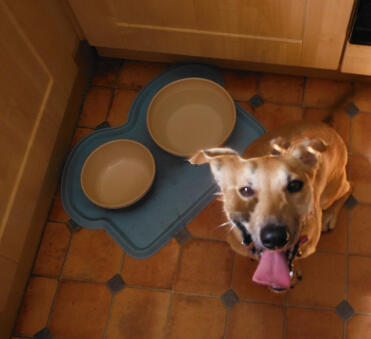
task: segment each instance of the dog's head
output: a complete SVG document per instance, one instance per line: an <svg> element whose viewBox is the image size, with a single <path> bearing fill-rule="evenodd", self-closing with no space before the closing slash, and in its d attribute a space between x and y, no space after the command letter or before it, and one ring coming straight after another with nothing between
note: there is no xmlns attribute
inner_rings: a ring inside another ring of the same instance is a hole
<svg viewBox="0 0 371 339"><path fill-rule="evenodd" d="M247 159L240 157L238 153L228 148L214 148L198 152L189 160L193 164L209 163L216 181L220 188L226 214L230 220L241 232L243 241L247 245L253 243L254 255L259 256L264 250L277 251L290 251L298 244L306 218L312 213L316 198L313 187L314 177L319 165L321 155L326 149L325 143L318 139L302 140L292 145L280 137L271 141L271 150L269 155Z"/></svg>

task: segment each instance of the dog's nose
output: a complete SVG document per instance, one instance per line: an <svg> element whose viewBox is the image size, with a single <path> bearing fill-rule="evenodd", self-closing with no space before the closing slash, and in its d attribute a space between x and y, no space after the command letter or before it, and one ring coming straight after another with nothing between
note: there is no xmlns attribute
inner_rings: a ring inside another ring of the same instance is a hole
<svg viewBox="0 0 371 339"><path fill-rule="evenodd" d="M262 243L266 248L271 249L281 248L286 245L289 239L289 234L286 226L284 225L267 225L261 230L260 235L260 236Z"/></svg>

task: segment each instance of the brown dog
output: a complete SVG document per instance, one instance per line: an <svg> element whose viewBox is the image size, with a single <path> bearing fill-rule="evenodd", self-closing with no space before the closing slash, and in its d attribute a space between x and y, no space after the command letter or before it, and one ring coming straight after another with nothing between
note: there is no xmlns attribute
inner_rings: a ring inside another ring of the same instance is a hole
<svg viewBox="0 0 371 339"><path fill-rule="evenodd" d="M220 188L225 212L233 228L227 238L232 248L241 255L249 256L261 261L252 280L279 290L289 288L293 261L298 257L304 258L315 252L322 231L330 231L335 227L339 211L352 190L346 176L347 152L344 142L334 129L322 123L299 122L284 127L264 135L249 146L241 157L234 150L227 148L217 148L200 151L189 160L193 164L209 163L213 174Z"/></svg>

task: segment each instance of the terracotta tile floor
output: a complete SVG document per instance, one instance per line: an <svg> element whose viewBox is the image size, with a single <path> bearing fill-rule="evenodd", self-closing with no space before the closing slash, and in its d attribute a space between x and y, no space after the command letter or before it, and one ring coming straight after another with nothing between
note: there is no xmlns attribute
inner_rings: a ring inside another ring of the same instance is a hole
<svg viewBox="0 0 371 339"><path fill-rule="evenodd" d="M68 216L63 210L57 191L14 330L14 337L31 338L83 339L102 338L165 338L204 339L225 338L288 339L371 338L371 234L370 230L371 206L371 86L359 83L233 71L223 71L227 88L233 97L270 130L284 123L301 119L320 120L325 117L330 107L354 87L355 95L349 98L346 107L355 114L348 114L342 108L336 116L333 124L350 148L349 176L354 184L353 198L343 210L336 230L330 234L323 235L316 254L301 263L304 274L303 281L287 295L277 295L250 281L256 264L235 254L224 240L226 230L216 227L225 221L220 202L214 201L187 226L192 238L183 244L173 240L152 257L140 260L129 257L104 231L70 227ZM132 100L144 85L168 66L163 64L101 59L97 64L96 73L86 97L72 142L73 145L106 120L113 127L124 123ZM345 321L335 310L340 302L346 312L349 304L354 310ZM257 93L265 103L254 109L248 100Z"/></svg>

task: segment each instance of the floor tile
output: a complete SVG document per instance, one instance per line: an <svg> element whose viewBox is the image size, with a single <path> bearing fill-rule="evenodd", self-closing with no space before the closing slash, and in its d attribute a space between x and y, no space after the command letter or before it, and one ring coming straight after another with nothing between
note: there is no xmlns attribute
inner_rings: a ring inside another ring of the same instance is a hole
<svg viewBox="0 0 371 339"><path fill-rule="evenodd" d="M122 271L123 280L129 285L144 286L148 287L170 289L172 287L175 276L178 261L180 246L174 238L169 243L162 248L159 252L148 258L142 259L138 259L128 256L125 257Z"/></svg>
<svg viewBox="0 0 371 339"><path fill-rule="evenodd" d="M157 63L137 62L129 61L124 62L119 76L118 83L119 86L128 89L139 90L151 80L162 72L167 68L167 64Z"/></svg>
<svg viewBox="0 0 371 339"><path fill-rule="evenodd" d="M371 205L362 205L358 204L351 210L351 214L349 232L349 252L355 254L371 255L371 234L370 230L371 210Z"/></svg>
<svg viewBox="0 0 371 339"><path fill-rule="evenodd" d="M349 256L349 274L348 301L353 308L357 312L366 312L371 313L371 257Z"/></svg>
<svg viewBox="0 0 371 339"><path fill-rule="evenodd" d="M226 339L279 339L283 338L284 316L284 308L279 306L242 302L238 302L231 310L228 323L228 329Z"/></svg>
<svg viewBox="0 0 371 339"><path fill-rule="evenodd" d="M108 288L103 284L99 284L80 282L63 281L58 290L50 321L49 328L53 338L64 339L89 339L102 338L111 300L112 295Z"/></svg>
<svg viewBox="0 0 371 339"><path fill-rule="evenodd" d="M77 125L80 126L93 128L104 121L108 112L109 105L110 105L113 93L112 89L97 87L92 87L89 91L86 96L81 114Z"/></svg>
<svg viewBox="0 0 371 339"><path fill-rule="evenodd" d="M59 276L62 268L71 235L71 233L66 225L62 223L47 223L33 268L33 274L53 276Z"/></svg>
<svg viewBox="0 0 371 339"><path fill-rule="evenodd" d="M347 339L371 339L371 316L359 315L355 315L348 321L347 326Z"/></svg>
<svg viewBox="0 0 371 339"><path fill-rule="evenodd" d="M187 227L191 234L197 237L214 239L225 240L226 238L226 234L230 228L230 224L223 226L219 226L225 223L228 219L225 215L223 208L223 203L217 199L216 199L208 205L204 210L189 223Z"/></svg>
<svg viewBox="0 0 371 339"><path fill-rule="evenodd" d="M287 332L287 339L343 339L343 329L344 328L343 321L334 311L321 310L290 308L288 309Z"/></svg>
<svg viewBox="0 0 371 339"><path fill-rule="evenodd" d="M261 106L255 109L255 113L254 115L261 124L269 131L276 129L290 122L302 120L302 108L297 106L291 106L279 105L270 103L266 103Z"/></svg>
<svg viewBox="0 0 371 339"><path fill-rule="evenodd" d="M353 189L352 193L355 198L360 202L371 203L371 157L365 157L358 155L352 155L350 158L350 180L353 184Z"/></svg>
<svg viewBox="0 0 371 339"><path fill-rule="evenodd" d="M258 78L256 74L242 71L235 71L225 70L221 73L224 79L226 89L232 97L236 100L242 100L246 101L250 99L257 92L257 88Z"/></svg>
<svg viewBox="0 0 371 339"><path fill-rule="evenodd" d="M117 89L115 92L113 101L108 117L108 121L111 126L119 126L124 124L127 120L129 111L132 103L134 99L139 92L135 90Z"/></svg>
<svg viewBox="0 0 371 339"><path fill-rule="evenodd" d="M71 149L82 139L89 134L95 130L91 128L76 128L71 144Z"/></svg>
<svg viewBox="0 0 371 339"><path fill-rule="evenodd" d="M370 101L371 95L371 84L369 83L362 83L358 82L360 83L355 83L355 93L353 101L356 106L362 111L367 112L371 112L371 99Z"/></svg>
<svg viewBox="0 0 371 339"><path fill-rule="evenodd" d="M369 133L371 130L371 113L359 113L353 118L352 123L352 152L371 155L371 139ZM370 100L371 102L371 97Z"/></svg>
<svg viewBox="0 0 371 339"><path fill-rule="evenodd" d="M20 313L16 324L15 333L18 335L32 336L46 326L50 310L57 287L57 280L43 277L31 277L28 283Z"/></svg>
<svg viewBox="0 0 371 339"><path fill-rule="evenodd" d="M311 78L307 78L304 97L304 105L307 106L321 108L331 107L335 105L340 100L350 95L352 91L352 84L347 81L343 81L323 79Z"/></svg>
<svg viewBox="0 0 371 339"><path fill-rule="evenodd" d="M339 134L343 139L347 146L349 145L350 135L350 122L351 118L343 111L337 111L333 113L333 117L331 125ZM330 111L326 109L312 108L304 108L304 120L316 122L321 122L329 116Z"/></svg>
<svg viewBox="0 0 371 339"><path fill-rule="evenodd" d="M54 200L53 205L51 211L49 215L49 220L54 221L67 222L70 218L63 208L62 202L60 196L56 196Z"/></svg>
<svg viewBox="0 0 371 339"><path fill-rule="evenodd" d="M63 274L63 279L75 279L88 280L100 282L105 282L117 273L120 267L123 251L107 233L103 230L97 230L81 229L79 232L75 233L72 239L68 255L65 264Z"/></svg>
<svg viewBox="0 0 371 339"><path fill-rule="evenodd" d="M304 77L291 76L268 74L263 74L260 80L259 87L259 93L263 98L266 101L283 104L292 104L301 105L303 99Z"/></svg>
<svg viewBox="0 0 371 339"><path fill-rule="evenodd" d="M226 312L226 309L219 298L213 298L193 296L189 296L178 294L174 294L172 300L171 311L168 325L166 339L187 339L222 338L224 333Z"/></svg>
<svg viewBox="0 0 371 339"><path fill-rule="evenodd" d="M322 233L317 248L319 250L324 250L329 251L340 252L345 253L347 249L347 231L348 217L348 213L347 208L343 207L340 212L336 226L334 230L328 233Z"/></svg>
<svg viewBox="0 0 371 339"><path fill-rule="evenodd" d="M170 292L153 291L141 289L125 288L115 296L105 338L112 339L162 339L164 335L170 299Z"/></svg>
<svg viewBox="0 0 371 339"><path fill-rule="evenodd" d="M303 279L298 283L294 289L290 290L288 297L288 304L311 306L335 307L345 298L346 278L346 256L342 254L326 253L322 252L318 252L302 260L296 265L302 270Z"/></svg>
<svg viewBox="0 0 371 339"><path fill-rule="evenodd" d="M121 64L121 60L117 59L99 58L95 66L95 70L93 78L93 84L101 86L111 86L115 85L118 74Z"/></svg>
<svg viewBox="0 0 371 339"><path fill-rule="evenodd" d="M257 266L257 261L251 261L249 258L238 255L236 255L233 274L232 287L241 299L246 299L251 300L278 303L283 303L285 299L285 294L278 294L271 291L265 286L260 285L252 281L252 278Z"/></svg>
<svg viewBox="0 0 371 339"><path fill-rule="evenodd" d="M204 294L220 295L226 291L230 286L232 274L232 264L234 254L227 243L216 241L193 239L185 244L182 250L175 286L175 290L180 291Z"/></svg>

